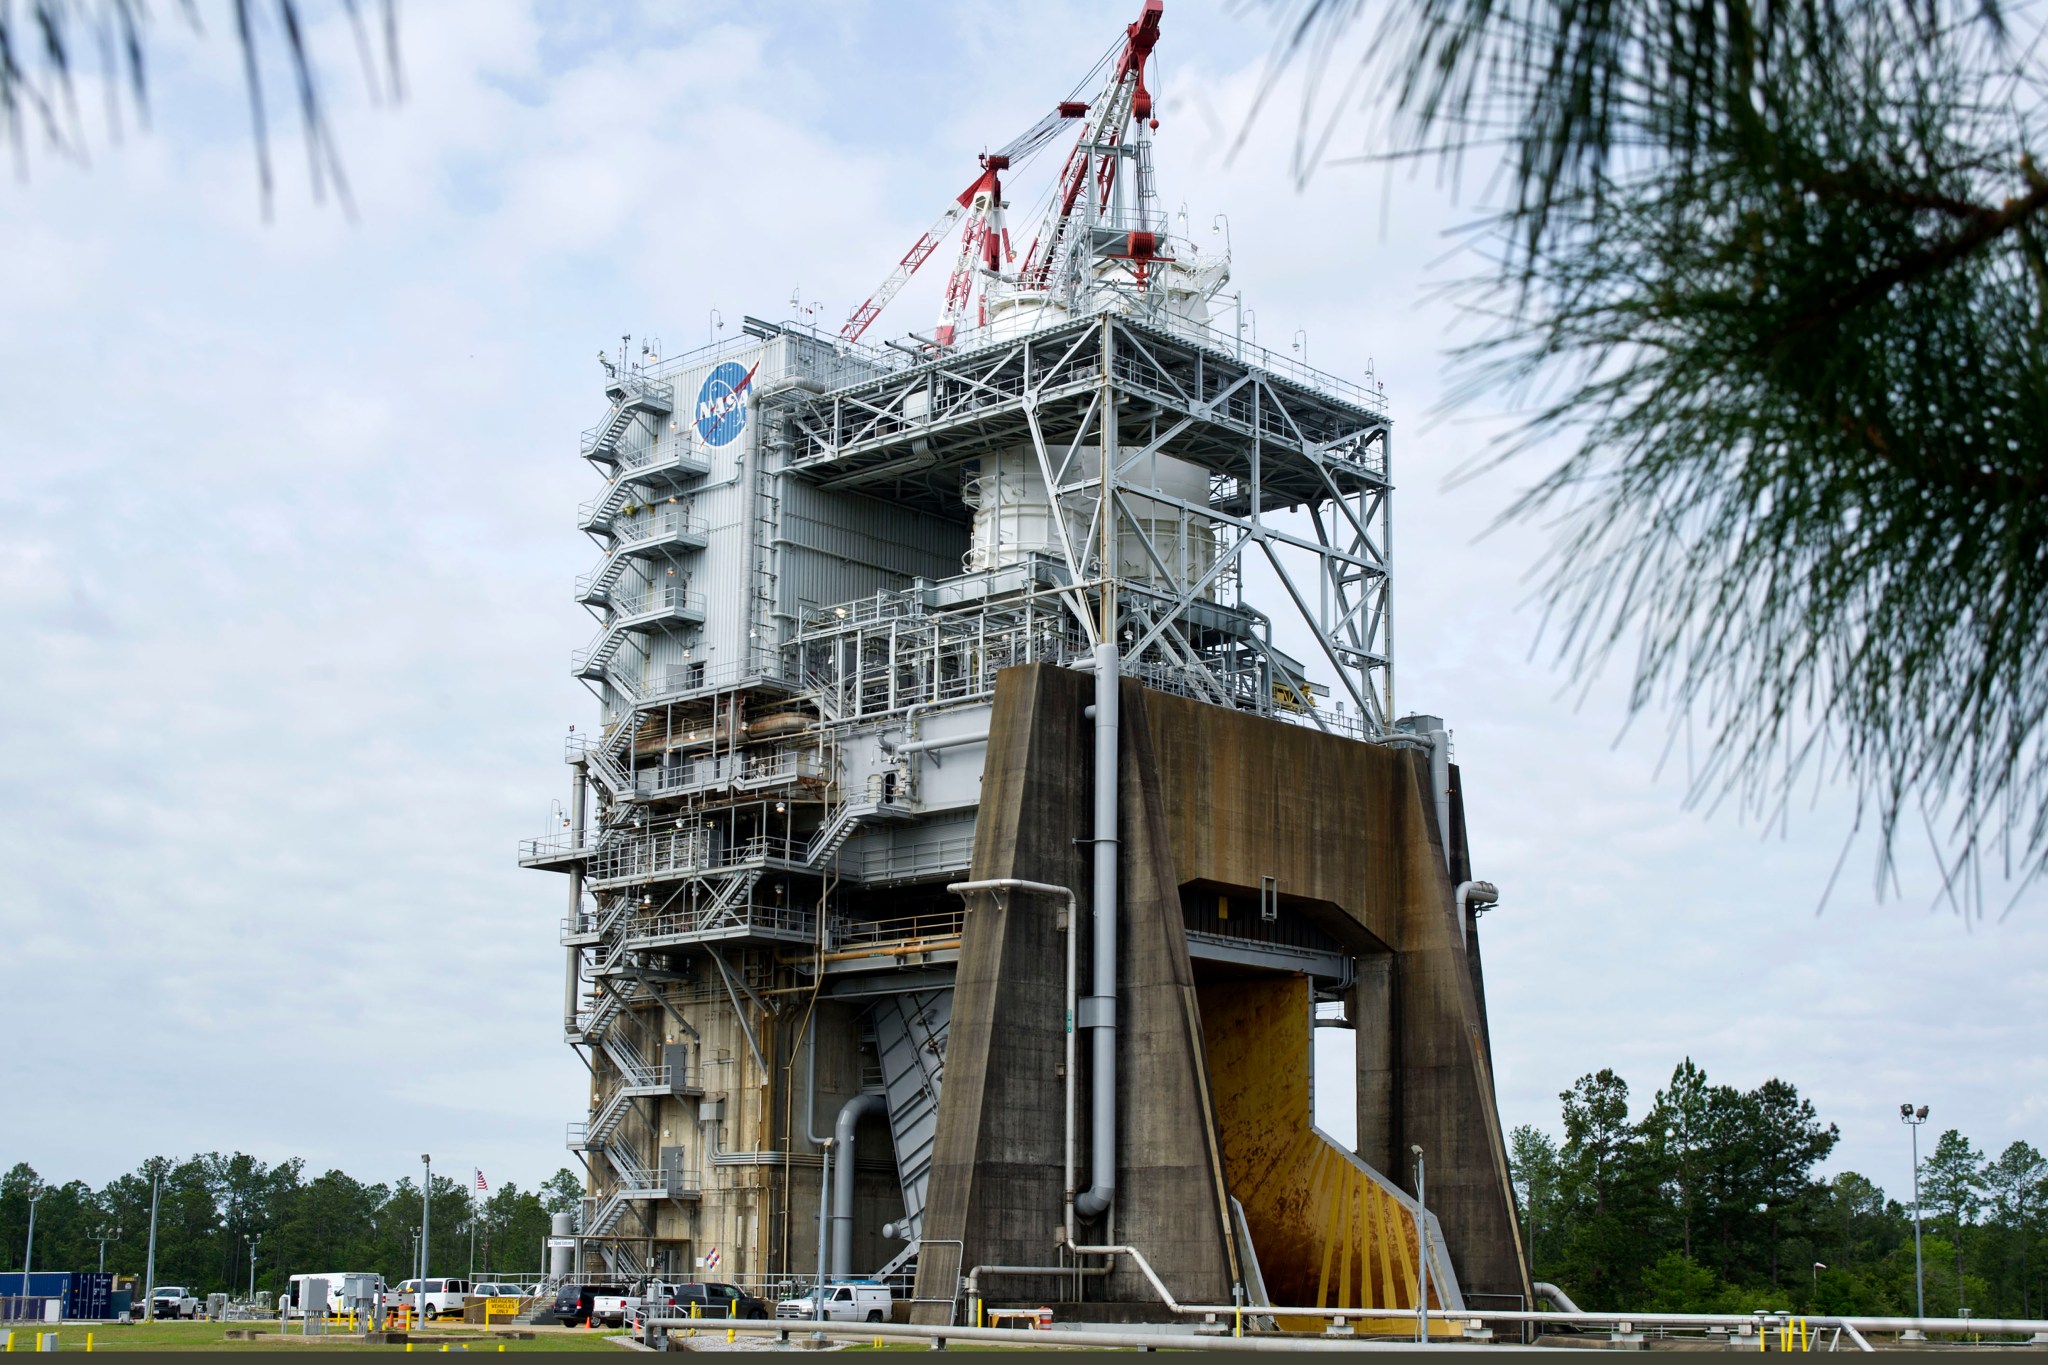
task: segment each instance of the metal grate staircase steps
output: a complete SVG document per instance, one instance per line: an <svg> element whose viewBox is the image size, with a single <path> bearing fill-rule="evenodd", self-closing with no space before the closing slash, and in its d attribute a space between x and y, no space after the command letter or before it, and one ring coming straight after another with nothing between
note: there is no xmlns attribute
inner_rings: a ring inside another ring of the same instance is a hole
<svg viewBox="0 0 2048 1365"><path fill-rule="evenodd" d="M610 1136L615 1132L632 1105L633 1097L622 1088L613 1092L590 1120L583 1141L586 1150L602 1147Z"/></svg>
<svg viewBox="0 0 2048 1365"><path fill-rule="evenodd" d="M589 606L609 602L614 589L634 557L622 548L614 548L581 583L577 600Z"/></svg>
<svg viewBox="0 0 2048 1365"><path fill-rule="evenodd" d="M806 849L804 861L807 867L825 866L851 836L865 811L852 803L842 803L813 836Z"/></svg>
<svg viewBox="0 0 2048 1365"><path fill-rule="evenodd" d="M665 1069L648 1065L623 1041L608 1033L600 1041L601 1050L619 1071L627 1088L649 1088L666 1085Z"/></svg>
<svg viewBox="0 0 2048 1365"><path fill-rule="evenodd" d="M576 676L596 680L605 677L631 632L615 621L606 623L592 642L577 658Z"/></svg>
<svg viewBox="0 0 2048 1365"><path fill-rule="evenodd" d="M588 506L579 528L594 534L606 532L625 507L640 495L630 479L618 478L609 484L605 492Z"/></svg>

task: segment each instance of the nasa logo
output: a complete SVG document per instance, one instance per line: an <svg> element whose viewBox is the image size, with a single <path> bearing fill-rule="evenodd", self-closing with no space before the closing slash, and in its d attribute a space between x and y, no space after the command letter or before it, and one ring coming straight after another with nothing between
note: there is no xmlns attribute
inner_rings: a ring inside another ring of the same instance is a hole
<svg viewBox="0 0 2048 1365"><path fill-rule="evenodd" d="M695 429L705 442L714 447L726 445L739 436L744 429L746 420L746 397L759 362L749 369L729 360L716 366L704 380L696 404Z"/></svg>

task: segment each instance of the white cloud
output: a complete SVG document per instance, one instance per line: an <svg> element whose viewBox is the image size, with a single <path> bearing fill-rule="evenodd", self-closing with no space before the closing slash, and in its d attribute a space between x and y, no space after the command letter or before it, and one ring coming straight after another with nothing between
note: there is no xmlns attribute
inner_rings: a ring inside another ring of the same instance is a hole
<svg viewBox="0 0 2048 1365"><path fill-rule="evenodd" d="M656 4L625 11L454 2L406 9L407 104L369 108L344 34L319 34L360 222L310 204L289 119L279 121L277 222L258 218L231 43L176 40L164 49L157 134L0 191L0 632L0 932L12 965L0 1015L10 1054L0 1156L98 1182L154 1151L236 1146L369 1174L403 1171L423 1144L528 1183L563 1163L558 1126L579 1106L584 1076L558 1038L560 882L511 863L564 787L558 736L592 709L565 664L590 627L567 590L592 555L569 522L592 485L572 443L601 407L590 353L627 331L695 345L711 310L779 316L792 289L845 311L973 174L975 153L1032 123L1114 33L1099 7L816 6L700 25ZM1853 863L1825 917L1812 915L1846 825L1839 800L1795 817L1789 840L1683 811L1679 777L1652 778L1662 738L1650 724L1621 740L1612 685L1575 709L1557 674L1529 656L1531 531L1479 535L1513 491L1499 479L1446 487L1498 423L1423 420L1440 396L1451 315L1425 292L1461 211L1423 179L1330 168L1297 194L1290 173L1291 108L1277 103L1231 159L1267 36L1247 18L1177 2L1168 16L1159 157L1164 202L1187 200L1198 233L1225 211L1259 340L1285 352L1301 327L1315 364L1357 378L1370 359L1395 403L1400 701L1456 725L1478 859L1507 902L1484 922L1497 1068L1507 1120L1555 1123L1555 1093L1583 1071L1614 1064L1647 1096L1681 1054L1742 1085L1783 1074L1845 1127L1842 1160L1895 1187L1904 1174L1888 1111L1911 1096L1988 1146L2041 1133L2042 901L1970 932L1920 899L1877 907ZM922 279L884 322L921 326L937 286Z"/></svg>

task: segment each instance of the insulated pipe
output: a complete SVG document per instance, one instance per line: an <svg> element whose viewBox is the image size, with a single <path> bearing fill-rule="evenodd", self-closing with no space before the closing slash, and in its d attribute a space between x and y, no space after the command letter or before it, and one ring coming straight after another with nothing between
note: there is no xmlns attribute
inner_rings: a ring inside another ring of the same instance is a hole
<svg viewBox="0 0 2048 1365"><path fill-rule="evenodd" d="M1432 785L1438 828L1448 870L1454 863L1450 822L1449 783L1450 737L1447 731L1434 728L1427 734L1431 749L1430 765Z"/></svg>
<svg viewBox="0 0 2048 1365"><path fill-rule="evenodd" d="M880 1094L865 1092L847 1101L837 1116L833 1141L833 1153L831 1265L834 1279L843 1279L851 1275L854 1167L857 1124L861 1118L873 1113L886 1113L886 1099Z"/></svg>
<svg viewBox="0 0 2048 1365"><path fill-rule="evenodd" d="M1094 649L1095 688L1094 727L1095 733L1092 909L1093 913L1093 991L1086 1001L1090 1011L1085 1021L1093 1030L1091 1080L1093 1184L1076 1198L1076 1208L1081 1215L1094 1218L1107 1210L1114 1201L1116 1180L1116 1060L1118 837L1119 649L1112 640Z"/></svg>
<svg viewBox="0 0 2048 1365"><path fill-rule="evenodd" d="M564 1029L567 1034L575 1034L580 988L581 948L573 944L566 948L565 1001ZM571 821L575 846L583 845L586 823L587 762L580 758L572 763ZM569 870L569 925L573 936L581 910L583 876L581 867L572 865Z"/></svg>
<svg viewBox="0 0 2048 1365"><path fill-rule="evenodd" d="M813 1304L814 1318L822 1320L827 1262L829 1217L831 1190L831 1140L815 1132L815 1098L818 1000L814 997L810 1017L806 1094L806 1136L821 1152L819 1209L817 1219L816 1285Z"/></svg>
<svg viewBox="0 0 2048 1365"><path fill-rule="evenodd" d="M1491 906L1498 903L1499 895L1497 887L1490 882L1471 880L1460 883L1456 890L1457 922L1462 942L1469 942L1469 929L1468 910L1475 906Z"/></svg>

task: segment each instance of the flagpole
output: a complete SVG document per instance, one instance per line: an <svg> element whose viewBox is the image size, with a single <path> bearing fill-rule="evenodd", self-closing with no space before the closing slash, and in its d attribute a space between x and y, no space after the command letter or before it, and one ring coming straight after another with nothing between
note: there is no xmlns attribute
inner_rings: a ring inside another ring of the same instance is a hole
<svg viewBox="0 0 2048 1365"><path fill-rule="evenodd" d="M470 1240L469 1277L473 1284L475 1276L476 1210L475 1189L481 1178L480 1169L473 1168L473 1176L470 1194Z"/></svg>

